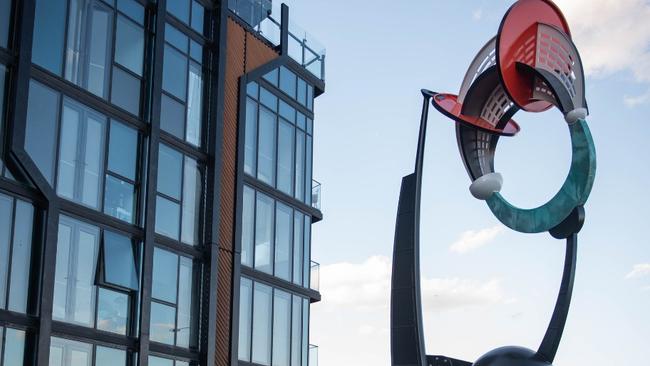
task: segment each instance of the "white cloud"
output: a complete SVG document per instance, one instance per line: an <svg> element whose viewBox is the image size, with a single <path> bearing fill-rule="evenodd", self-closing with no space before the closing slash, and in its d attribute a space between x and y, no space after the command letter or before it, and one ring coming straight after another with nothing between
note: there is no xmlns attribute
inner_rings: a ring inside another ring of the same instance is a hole
<svg viewBox="0 0 650 366"><path fill-rule="evenodd" d="M606 76L619 71L630 71L637 82L650 82L650 24L650 3L646 0L557 0L556 2L563 11L570 25L572 32L572 38L580 50L586 73L593 76Z"/></svg>
<svg viewBox="0 0 650 366"><path fill-rule="evenodd" d="M483 10L479 8L479 9L474 10L472 13L472 18L476 21L478 21L482 19L483 15Z"/></svg>
<svg viewBox="0 0 650 366"><path fill-rule="evenodd" d="M650 263L644 263L642 264L638 264L634 265L632 270L624 277L627 279L632 279L639 278L647 276L650 276Z"/></svg>
<svg viewBox="0 0 650 366"><path fill-rule="evenodd" d="M473 230L466 231L462 233L459 239L450 246L450 251L462 254L475 250L487 244L493 240L504 231L504 227L499 225L493 227L480 230L477 231Z"/></svg>
<svg viewBox="0 0 650 366"><path fill-rule="evenodd" d="M624 102L628 107L632 108L646 103L650 101L650 90L645 93L640 95L635 96L631 96L625 95L624 98Z"/></svg>

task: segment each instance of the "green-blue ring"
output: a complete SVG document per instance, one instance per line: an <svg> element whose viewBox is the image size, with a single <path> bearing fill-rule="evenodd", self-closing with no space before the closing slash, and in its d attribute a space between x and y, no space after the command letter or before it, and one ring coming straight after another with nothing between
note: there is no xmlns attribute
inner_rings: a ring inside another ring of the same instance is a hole
<svg viewBox="0 0 650 366"><path fill-rule="evenodd" d="M550 201L539 207L532 209L521 209L510 204L502 195L497 192L491 195L486 201L493 214L505 225L514 230L526 233L536 233L548 231L562 222L571 212L576 207L585 204L591 191L595 177L596 167L596 153L591 133L585 120L581 119L569 125L572 147L572 160L569 173L564 183L558 192Z"/></svg>

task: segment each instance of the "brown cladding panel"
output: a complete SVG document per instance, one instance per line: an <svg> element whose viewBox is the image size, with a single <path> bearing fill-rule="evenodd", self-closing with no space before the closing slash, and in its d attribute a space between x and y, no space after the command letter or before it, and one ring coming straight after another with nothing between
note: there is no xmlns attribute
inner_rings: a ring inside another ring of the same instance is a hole
<svg viewBox="0 0 650 366"><path fill-rule="evenodd" d="M220 200L222 212L219 231L219 247L220 245L217 304L217 324L216 355L215 366L230 366L232 301L234 243L237 165L237 146L239 95L239 83L240 77L279 56L276 52L260 40L250 34L240 25L232 19L228 19L224 103L223 130L223 150L221 180L221 193Z"/></svg>

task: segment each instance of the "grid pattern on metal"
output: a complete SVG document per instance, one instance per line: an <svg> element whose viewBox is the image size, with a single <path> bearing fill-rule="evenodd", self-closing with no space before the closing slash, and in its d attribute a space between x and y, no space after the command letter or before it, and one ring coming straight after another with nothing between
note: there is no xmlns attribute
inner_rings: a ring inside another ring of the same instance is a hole
<svg viewBox="0 0 650 366"><path fill-rule="evenodd" d="M556 75L565 87L572 99L574 99L578 93L576 86L576 63L579 59L574 47L568 39L559 30L547 25L541 24L538 27L537 44L537 54L535 67L546 70Z"/></svg>
<svg viewBox="0 0 650 366"><path fill-rule="evenodd" d="M494 37L486 43L476 56L470 65L461 86L458 99L459 103L463 103L469 89L478 76L484 72L490 67L496 65L496 37Z"/></svg>
<svg viewBox="0 0 650 366"><path fill-rule="evenodd" d="M493 126L496 126L509 109L513 107L514 103L509 98L501 84L498 84L496 88L492 92L483 107L480 116Z"/></svg>

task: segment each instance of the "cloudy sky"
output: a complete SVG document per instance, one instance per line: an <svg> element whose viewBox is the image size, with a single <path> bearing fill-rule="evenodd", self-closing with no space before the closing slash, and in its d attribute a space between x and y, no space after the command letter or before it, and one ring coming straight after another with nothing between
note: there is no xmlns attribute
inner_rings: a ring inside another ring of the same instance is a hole
<svg viewBox="0 0 650 366"><path fill-rule="evenodd" d="M388 318L390 266L395 215L401 177L412 171L421 102L419 88L456 92L473 54L496 33L501 17L513 1L479 0L446 1L287 0L293 21L302 25L327 46L327 92L316 102L315 178L323 183L324 221L313 227L313 258L321 263L322 302L312 306L311 342L320 346L320 366L384 366L390 364ZM650 241L647 234L649 226L650 187L650 2L646 0L563 0L557 2L566 13L587 71L587 96L591 114L588 120L596 143L599 164L596 182L586 209L586 223L580 235L577 275L571 312L555 366L639 364L650 360ZM431 110L425 166L422 221L422 284L427 351L472 361L487 351L502 345L522 345L536 350L547 326L559 286L565 245L546 234L528 235L516 233L500 225L483 202L473 199L468 191L469 181L457 152L453 123ZM547 201L561 185L569 169L570 139L559 111L550 111L540 114L517 114L522 130L517 137L500 139L495 168L504 175L503 195L520 207L535 207Z"/></svg>

